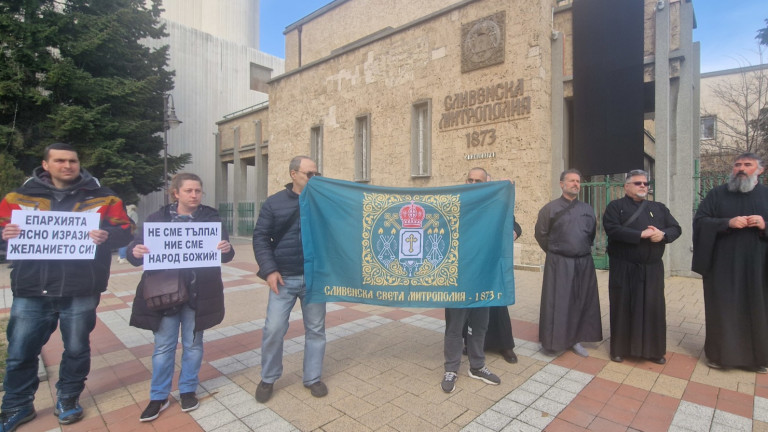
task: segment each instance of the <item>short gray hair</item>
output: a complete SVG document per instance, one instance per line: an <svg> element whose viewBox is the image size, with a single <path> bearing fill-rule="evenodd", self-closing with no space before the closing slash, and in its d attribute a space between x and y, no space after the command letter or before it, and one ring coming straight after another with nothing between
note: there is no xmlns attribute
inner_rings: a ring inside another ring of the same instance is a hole
<svg viewBox="0 0 768 432"><path fill-rule="evenodd" d="M488 173L484 168L480 167L472 167L468 172L468 173L474 171L482 171L486 177L486 178L490 177Z"/></svg>
<svg viewBox="0 0 768 432"><path fill-rule="evenodd" d="M645 180L650 180L650 177L648 172L644 170L640 169L636 169L630 171L626 174L625 183L629 183L629 181L632 177L639 176L643 176L647 179Z"/></svg>
<svg viewBox="0 0 768 432"><path fill-rule="evenodd" d="M565 176L568 174L577 174L580 178L581 179L583 177L580 171L576 169L572 168L564 171L560 174L560 180L561 182L565 180Z"/></svg>
<svg viewBox="0 0 768 432"><path fill-rule="evenodd" d="M292 158L289 164L289 172L292 171L298 171L302 160L307 159L312 160L310 157L306 156L294 156L296 157Z"/></svg>
<svg viewBox="0 0 768 432"><path fill-rule="evenodd" d="M763 162L761 158L756 154L752 152L746 152L741 154L734 159L734 162L744 159L748 159L755 160L760 168L763 168Z"/></svg>

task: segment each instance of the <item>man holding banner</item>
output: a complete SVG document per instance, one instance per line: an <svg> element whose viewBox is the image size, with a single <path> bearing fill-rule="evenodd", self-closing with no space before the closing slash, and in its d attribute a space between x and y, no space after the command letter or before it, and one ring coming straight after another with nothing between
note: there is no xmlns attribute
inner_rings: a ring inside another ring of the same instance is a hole
<svg viewBox="0 0 768 432"><path fill-rule="evenodd" d="M299 218L299 196L311 177L320 174L314 161L304 156L296 156L290 161L289 170L292 182L285 185L285 189L269 197L262 206L253 234L253 245L255 257L259 267L258 276L265 280L270 290L262 343L262 380L257 388L255 396L258 402L265 403L272 397L274 383L283 373L282 359L284 338L289 326L289 317L297 299L300 299L305 331L303 383L314 397L323 397L329 392L321 377L326 343L325 328L326 303L309 303L306 298L306 288L304 276L304 259Z"/></svg>
<svg viewBox="0 0 768 432"><path fill-rule="evenodd" d="M57 385L57 400L54 412L60 424L71 424L83 418L84 412L78 401L90 369L90 348L89 335L96 323L96 312L101 292L105 291L108 283L112 249L123 246L131 240L132 223L125 211L123 203L110 189L103 187L85 170L81 168L77 152L68 144L56 143L46 147L41 167L35 169L31 178L15 191L6 195L0 204L0 224L3 242L8 242L9 258L13 260L11 286L14 297L8 327L8 349L0 430L9 431L33 419L36 415L33 403L38 386L38 356L52 333L60 326L64 346ZM91 246L82 244L77 248L80 253L75 260L69 252L75 246L65 244L49 247L31 242L42 237L52 240L61 237L81 241L90 239ZM16 216L22 214L26 222L37 223L37 229L22 228ZM91 227L85 216L89 213L98 215L95 226ZM45 248L45 260L38 252Z"/></svg>
<svg viewBox="0 0 768 432"><path fill-rule="evenodd" d="M563 172L560 177L561 197L545 205L539 212L535 228L535 237L539 245L546 253L540 308L539 336L543 349L551 354L570 348L578 355L588 357L588 351L579 343L602 341L602 329L596 272L591 254L591 246L596 234L596 219L594 211L590 205L578 200L580 189L581 175L576 169L570 169Z"/></svg>
<svg viewBox="0 0 768 432"><path fill-rule="evenodd" d="M468 320L472 328L470 376L490 384L498 384L501 380L486 368L483 347L489 307L514 304L514 184L508 181L491 182L478 188L468 184L427 188L401 188L376 186L319 177L307 184L299 198L301 213L301 231L308 302L342 301L400 307L446 308L446 330L444 342L445 374L441 386L446 393L453 391L461 360L463 324ZM485 183L488 175L482 168L470 170L466 183Z"/></svg>
<svg viewBox="0 0 768 432"><path fill-rule="evenodd" d="M486 332L484 350L498 352L504 359L508 363L514 364L518 362L518 358L514 351L515 344L514 339L509 311L507 306L489 306L488 328ZM514 220L514 231L513 240L516 241L522 233L522 229L518 222ZM466 354L466 346L469 329L466 323L463 330L464 343L465 343L464 353ZM470 182L475 183L480 181L476 178ZM487 181L491 181L490 173L487 177ZM470 183L469 177L466 182Z"/></svg>
<svg viewBox="0 0 768 432"><path fill-rule="evenodd" d="M485 337L488 326L489 312L489 307L477 307L473 308L445 308L445 325L444 348L445 367L444 377L441 383L442 390L447 393L453 392L458 377L457 373L461 362L461 355L463 343L462 333L464 326L468 323L468 329L466 337L466 346L469 363L469 376L492 385L500 384L500 378L494 374L486 367L484 349ZM466 184L485 183L489 176L485 169L477 167L471 169L467 175Z"/></svg>

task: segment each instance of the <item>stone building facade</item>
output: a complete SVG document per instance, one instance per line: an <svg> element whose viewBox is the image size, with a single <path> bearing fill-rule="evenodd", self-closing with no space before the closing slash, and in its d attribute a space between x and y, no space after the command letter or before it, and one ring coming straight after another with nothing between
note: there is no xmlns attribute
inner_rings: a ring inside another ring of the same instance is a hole
<svg viewBox="0 0 768 432"><path fill-rule="evenodd" d="M420 2L365 0L337 0L286 28L286 72L269 82L269 132L262 135L260 143L268 142L267 191L274 194L287 180L288 161L297 154L315 157L324 176L376 185L407 187L432 187L462 183L470 167L485 167L494 179L510 178L516 185L516 218L525 232L516 245L516 262L522 266L540 266L544 257L532 235L538 209L560 194L557 180L561 171L568 168L569 128L569 99L572 95L571 1L548 0L427 0ZM692 51L692 6L689 1L646 0L646 81L658 80L655 62L660 30L666 45L662 45L666 68L660 68L665 81L680 86L680 63L692 63L695 57L680 48L685 42ZM658 115L652 121L654 132L661 132L664 143L656 136L652 146L657 166L692 164L691 154L670 153L669 128L658 128ZM675 120L667 113L663 123L675 128L678 138L698 124L698 118L683 109L682 115L675 110ZM665 103L656 103L657 110L680 98L679 94L657 84L656 89ZM238 126L226 120L219 122L221 153L227 149L225 129ZM686 77L681 86L692 86L691 77ZM670 202L670 196L656 193L658 198ZM657 26L660 14L667 25Z"/></svg>

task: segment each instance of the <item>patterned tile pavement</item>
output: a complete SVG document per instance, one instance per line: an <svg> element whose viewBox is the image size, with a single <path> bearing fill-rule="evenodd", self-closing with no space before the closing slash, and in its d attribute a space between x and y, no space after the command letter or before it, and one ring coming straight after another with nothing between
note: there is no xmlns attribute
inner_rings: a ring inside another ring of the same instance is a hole
<svg viewBox="0 0 768 432"><path fill-rule="evenodd" d="M442 309L405 309L347 303L329 303L326 322L328 339L323 378L329 388L329 396L316 400L302 384L303 332L300 307L294 308L285 346L284 375L276 384L274 397L265 405L252 398L260 378L260 346L267 299L267 288L255 274L256 268L248 239L235 239L237 257L223 268L227 314L223 323L205 333L205 358L200 374L200 409L182 414L177 400L152 423L139 423L138 416L148 402L153 334L127 326L133 295L141 271L128 265L113 264L110 285L99 306L97 327L92 335L92 369L81 401L87 415L82 422L61 427L52 414L58 368L62 348L60 336L55 333L43 350L44 377L36 396L37 419L19 428L19 432L54 431L414 431L446 430L451 431L768 431L768 376L740 371L710 370L703 362L704 329L703 304L700 279L676 278L667 279L668 361L666 365L627 360L621 364L608 361L608 341L586 345L591 355L584 359L568 351L554 357L541 354L537 340L541 272L516 271L517 304L510 307L520 362L510 365L495 353L487 353L487 366L503 379L498 387L468 378L466 361L461 367L456 391L446 395L439 387L443 369L442 340L444 325ZM12 301L7 264L0 266L0 314L7 315ZM598 272L605 338L608 334L607 272Z"/></svg>

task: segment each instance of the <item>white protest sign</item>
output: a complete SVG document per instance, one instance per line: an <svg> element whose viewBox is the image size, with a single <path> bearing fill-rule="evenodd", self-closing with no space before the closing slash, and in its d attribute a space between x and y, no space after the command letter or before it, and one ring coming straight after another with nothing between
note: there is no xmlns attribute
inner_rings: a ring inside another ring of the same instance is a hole
<svg viewBox="0 0 768 432"><path fill-rule="evenodd" d="M207 267L221 267L221 252L216 248L221 239L221 222L161 223L144 222L144 244L150 252L144 255L144 270L152 270Z"/></svg>
<svg viewBox="0 0 768 432"><path fill-rule="evenodd" d="M19 225L21 230L18 238L8 239L7 260L59 260L94 259L97 246L89 236L89 231L99 229L101 214L94 212L77 212L12 210L11 223Z"/></svg>

